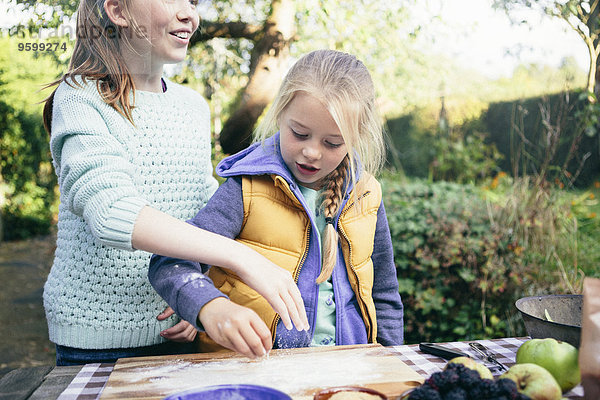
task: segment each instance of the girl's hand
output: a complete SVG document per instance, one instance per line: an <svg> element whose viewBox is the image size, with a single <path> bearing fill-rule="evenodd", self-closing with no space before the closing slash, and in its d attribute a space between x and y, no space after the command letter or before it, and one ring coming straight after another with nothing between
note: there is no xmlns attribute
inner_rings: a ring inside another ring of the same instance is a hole
<svg viewBox="0 0 600 400"><path fill-rule="evenodd" d="M199 313L198 317L207 334L218 344L253 359L268 354L272 347L272 340L270 331L265 324L256 313L252 310L234 303L224 297L218 297L205 304Z"/></svg>
<svg viewBox="0 0 600 400"><path fill-rule="evenodd" d="M195 338L197 334L197 330L191 324L183 320L178 323L172 327L165 330L159 334L166 339L176 342L192 342ZM157 316L157 320L161 321L169 317L175 313L171 307L167 307L162 313Z"/></svg>
<svg viewBox="0 0 600 400"><path fill-rule="evenodd" d="M280 316L285 327L290 330L295 326L298 331L309 329L309 324L300 291L291 274L265 258L260 256L255 260L251 257L246 258L246 263L243 267L236 270L237 274L245 283L263 296Z"/></svg>

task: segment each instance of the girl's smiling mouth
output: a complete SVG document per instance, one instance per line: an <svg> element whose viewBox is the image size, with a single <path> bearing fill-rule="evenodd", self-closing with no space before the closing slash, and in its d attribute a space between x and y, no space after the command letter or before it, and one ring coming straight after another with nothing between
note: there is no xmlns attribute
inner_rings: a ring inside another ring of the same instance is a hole
<svg viewBox="0 0 600 400"><path fill-rule="evenodd" d="M191 37L191 32L188 30L179 30L171 32L170 31L170 35L175 37L176 38L180 41L187 43Z"/></svg>

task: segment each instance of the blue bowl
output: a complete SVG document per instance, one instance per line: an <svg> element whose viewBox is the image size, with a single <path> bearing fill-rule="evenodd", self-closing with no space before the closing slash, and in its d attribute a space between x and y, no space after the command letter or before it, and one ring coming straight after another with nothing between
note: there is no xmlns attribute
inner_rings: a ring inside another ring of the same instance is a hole
<svg viewBox="0 0 600 400"><path fill-rule="evenodd" d="M291 397L281 391L268 387L256 385L244 384L234 384L230 385L218 385L201 388L173 394L162 400L291 400Z"/></svg>

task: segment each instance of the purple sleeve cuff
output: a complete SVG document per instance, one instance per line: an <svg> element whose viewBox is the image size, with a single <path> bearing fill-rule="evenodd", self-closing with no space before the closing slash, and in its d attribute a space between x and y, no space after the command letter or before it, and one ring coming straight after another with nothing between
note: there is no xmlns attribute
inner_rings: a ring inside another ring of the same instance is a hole
<svg viewBox="0 0 600 400"><path fill-rule="evenodd" d="M218 297L227 297L215 287L210 279L199 272L188 275L190 280L179 288L176 303L177 310L179 310L178 314L182 318L190 323L197 329L203 331L204 327L199 324L198 316L200 311L205 304Z"/></svg>
<svg viewBox="0 0 600 400"><path fill-rule="evenodd" d="M149 281L157 292L175 312L179 316L191 324L197 329L204 331L203 327L198 326L198 315L202 307L210 301L218 297L227 297L221 292L215 288L211 280L202 272L200 264L174 258L161 256L156 254L151 257L148 273Z"/></svg>

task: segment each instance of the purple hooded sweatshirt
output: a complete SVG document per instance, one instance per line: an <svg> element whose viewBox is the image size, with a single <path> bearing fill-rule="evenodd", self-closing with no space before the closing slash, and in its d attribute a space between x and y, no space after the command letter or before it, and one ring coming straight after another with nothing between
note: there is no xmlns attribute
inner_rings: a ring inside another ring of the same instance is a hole
<svg viewBox="0 0 600 400"><path fill-rule="evenodd" d="M282 159L279 148L279 133L261 144L257 143L221 161L217 167L217 173L222 177L228 178L218 189L209 201L189 223L200 228L231 238L236 238L241 230L243 221L243 204L241 176L275 174L284 178L304 208L308 209L297 183ZM227 297L215 287L206 274L210 266L189 261L156 255L152 255L148 276L152 285L179 316L201 330L197 318L201 308L216 297ZM403 344L403 307L398 289L391 238L384 207L382 202L378 211L372 258L374 267L374 280L372 294L376 309L377 328L377 342L385 346ZM279 320L274 341L274 348L292 348L309 346L314 332L318 300L318 285L314 282L321 269L321 252L316 224L307 212L311 222L311 235L308 254L301 268L298 280L298 286L302 295L311 329L307 332L286 329ZM343 258L340 250L332 278L336 308L336 344L340 345L368 343L367 332L358 305L356 297L350 286ZM347 191L340 209L344 206L349 197L351 186Z"/></svg>

